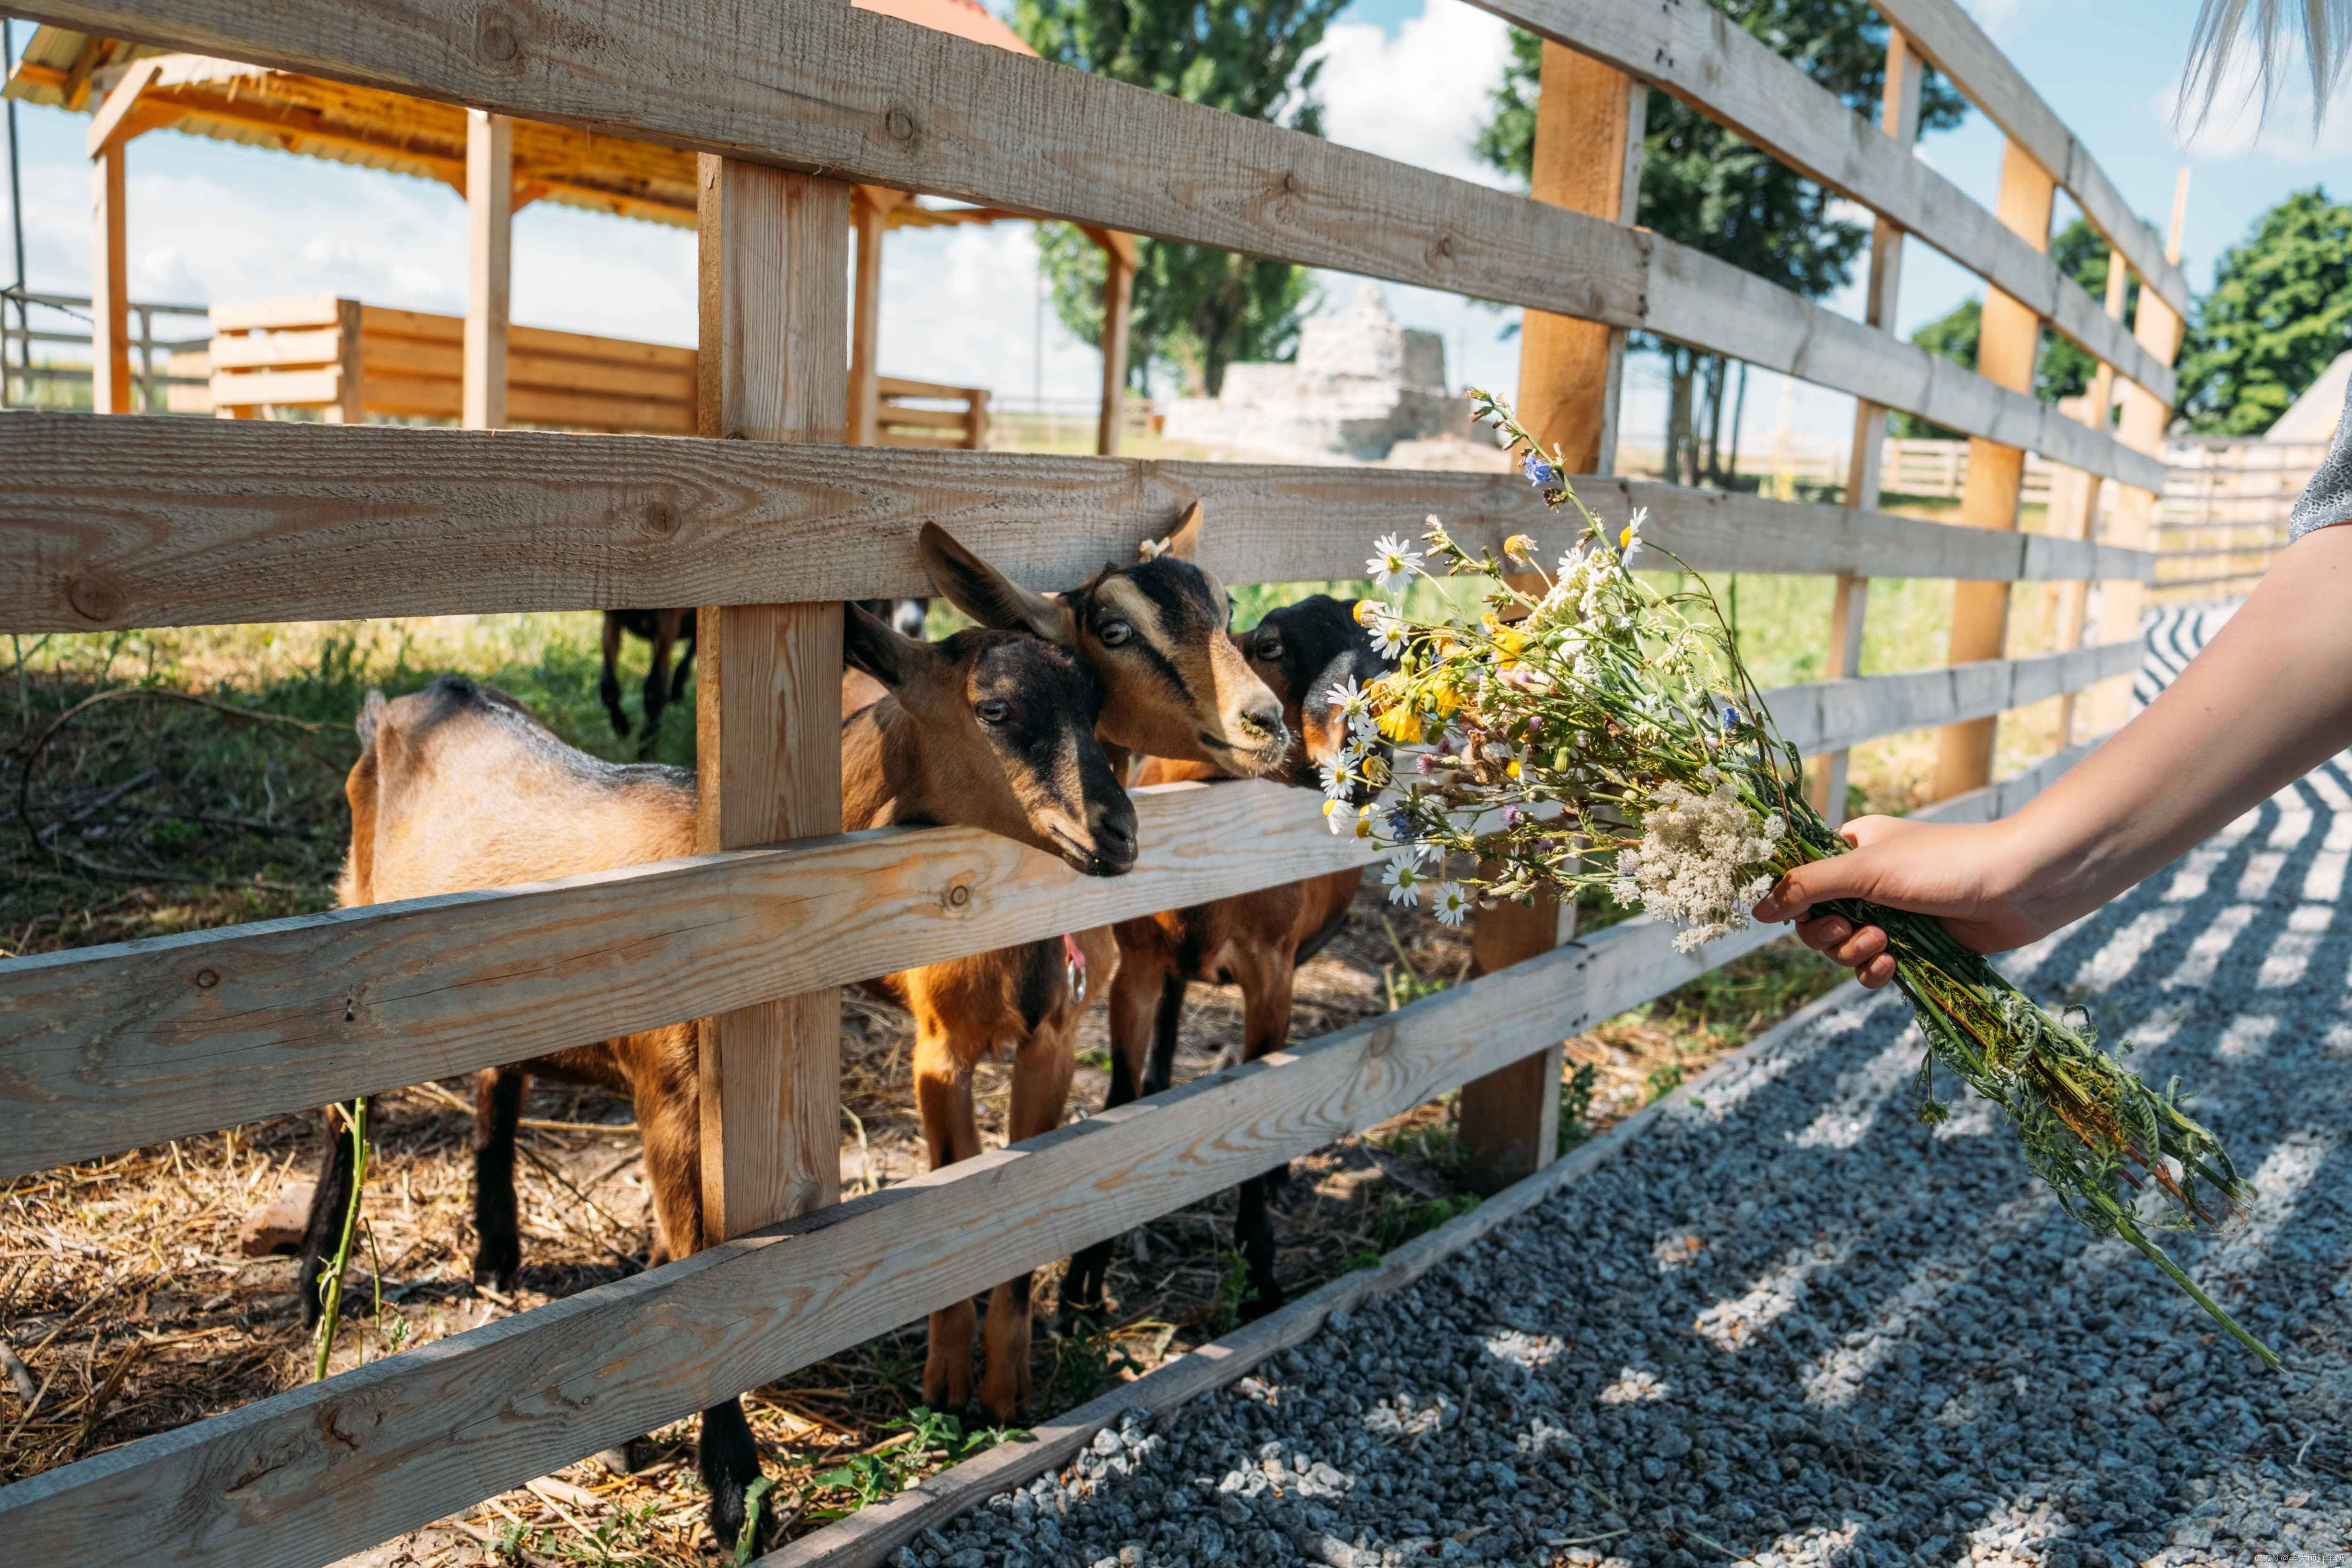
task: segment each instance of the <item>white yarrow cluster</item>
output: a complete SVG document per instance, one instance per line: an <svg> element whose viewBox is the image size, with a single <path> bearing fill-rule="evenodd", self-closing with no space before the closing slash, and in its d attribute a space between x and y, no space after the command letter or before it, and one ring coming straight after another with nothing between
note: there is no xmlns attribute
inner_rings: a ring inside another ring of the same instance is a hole
<svg viewBox="0 0 2352 1568"><path fill-rule="evenodd" d="M1684 952L1750 924L1749 910L1777 880L1766 866L1787 824L1777 811L1760 817L1745 804L1734 784L1711 766L1700 772L1706 794L1671 781L1658 788L1643 818L1640 847L1619 852L1615 894L1619 900L1682 924L1675 946Z"/></svg>

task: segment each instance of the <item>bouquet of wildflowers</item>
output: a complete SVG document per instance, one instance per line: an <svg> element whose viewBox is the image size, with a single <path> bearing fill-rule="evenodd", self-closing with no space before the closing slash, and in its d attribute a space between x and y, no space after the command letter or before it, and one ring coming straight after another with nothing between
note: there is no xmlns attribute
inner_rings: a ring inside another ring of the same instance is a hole
<svg viewBox="0 0 2352 1568"><path fill-rule="evenodd" d="M1331 826L1383 845L1391 899L1415 902L1450 855L1476 862L1478 873L1434 888L1438 918L1458 924L1478 899L1593 890L1676 922L1683 951L1749 924L1749 909L1791 868L1848 850L1803 793L1801 758L1779 738L1706 586L1666 593L1634 575L1644 513L1612 531L1574 495L1558 464L1495 398L1474 391L1480 418L1498 426L1550 506L1572 508L1582 522L1573 546L1547 572L1525 534L1473 556L1431 517L1422 547L1384 537L1369 566L1390 602L1364 600L1357 614L1397 668L1361 689L1351 682L1328 695L1349 717L1356 740L1326 773ZM2158 1194L2172 1227L2213 1221L2250 1195L2217 1140L2185 1110L2177 1081L2158 1092L2096 1041L2085 1020L2049 1014L1931 919L1854 900L1832 906L1855 926L1881 926L1927 1047L1918 1075L1921 1119L1939 1122L1949 1110L1933 1092L1939 1065L2008 1113L2030 1165L2077 1220L2132 1243L2264 1362L2277 1358L2229 1318L2147 1236L2132 1194ZM1418 578L1483 578L1483 615L1423 622L1405 613L1402 596Z"/></svg>

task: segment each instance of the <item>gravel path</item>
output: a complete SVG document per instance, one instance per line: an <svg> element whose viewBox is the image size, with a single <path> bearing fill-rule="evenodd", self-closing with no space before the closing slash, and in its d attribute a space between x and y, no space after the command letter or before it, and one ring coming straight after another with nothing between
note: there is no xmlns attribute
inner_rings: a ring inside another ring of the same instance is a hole
<svg viewBox="0 0 2352 1568"><path fill-rule="evenodd" d="M2023 1173L2010 1134L1972 1106L1930 1131L1908 1114L1919 1043L1899 1000L1842 991L1690 1095L1619 1158L1396 1295L1380 1299L1248 1379L1159 1422L1104 1434L1079 1464L924 1536L898 1561L928 1568L1492 1562L1517 1564L2216 1564L2315 1568L2352 1561L2352 935L2343 881L2352 841L2352 760L2339 758L2104 912L2010 961L2039 995L2084 1003L2108 1037L2129 1036L2143 1071L2207 1086L2202 1110L2263 1193L2250 1224L2235 1235L2179 1241L2174 1255L2288 1363L2268 1374L2121 1242L2093 1243Z"/></svg>

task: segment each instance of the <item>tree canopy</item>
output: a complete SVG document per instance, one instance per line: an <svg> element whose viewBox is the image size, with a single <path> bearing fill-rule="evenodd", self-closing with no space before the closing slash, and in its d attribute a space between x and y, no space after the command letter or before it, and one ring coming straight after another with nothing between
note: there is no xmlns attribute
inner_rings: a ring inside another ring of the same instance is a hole
<svg viewBox="0 0 2352 1568"><path fill-rule="evenodd" d="M1677 100L1654 89L1649 96L1637 223L1811 300L1843 288L1869 241L1869 226L1837 215L1832 194ZM1867 0L1712 0L1719 12L1800 67L1853 111L1875 120L1884 89L1888 28ZM1722 360L1676 345L1650 343L1668 354L1672 377L1669 473L1726 480L1717 453L1726 380ZM1525 179L1530 177L1541 50L1537 37L1515 31L1511 59L1475 150L1489 164ZM1948 81L1932 71L1922 83L1922 134L1956 126L1966 112L1966 101Z"/></svg>
<svg viewBox="0 0 2352 1568"><path fill-rule="evenodd" d="M1320 63L1308 58L1346 0L1279 0L1255 5L1229 0L1017 0L1013 25L1041 57L1177 97L1315 134L1323 129L1314 89ZM1144 381L1154 367L1176 371L1191 390L1215 394L1231 362L1288 358L1314 292L1304 268L1145 237L1130 304L1130 377ZM1099 347L1105 259L1091 240L1067 225L1040 228L1039 243L1056 316L1080 340Z"/></svg>
<svg viewBox="0 0 2352 1568"><path fill-rule="evenodd" d="M2212 289L2195 303L2182 355L2179 407L2192 429L2220 435L2262 434L2337 355L2352 348L2352 205L2331 202L2321 186L2290 195L2258 219L2245 238L2218 259Z"/></svg>

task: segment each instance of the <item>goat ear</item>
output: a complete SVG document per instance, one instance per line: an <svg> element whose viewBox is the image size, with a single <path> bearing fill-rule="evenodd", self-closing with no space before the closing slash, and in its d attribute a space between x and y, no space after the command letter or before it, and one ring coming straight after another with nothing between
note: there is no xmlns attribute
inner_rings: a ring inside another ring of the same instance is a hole
<svg viewBox="0 0 2352 1568"><path fill-rule="evenodd" d="M1202 503L1196 500L1189 504L1175 526L1166 537L1167 552L1185 561L1196 561L1202 533L1203 510Z"/></svg>
<svg viewBox="0 0 2352 1568"><path fill-rule="evenodd" d="M844 639L844 663L871 677L885 687L896 690L910 674L915 661L926 650L854 602L845 604Z"/></svg>
<svg viewBox="0 0 2352 1568"><path fill-rule="evenodd" d="M1058 598L1032 592L999 573L936 523L924 523L919 534L919 555L938 593L983 626L1003 630L1026 631L1053 642L1074 644L1076 623L1068 606Z"/></svg>

